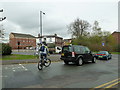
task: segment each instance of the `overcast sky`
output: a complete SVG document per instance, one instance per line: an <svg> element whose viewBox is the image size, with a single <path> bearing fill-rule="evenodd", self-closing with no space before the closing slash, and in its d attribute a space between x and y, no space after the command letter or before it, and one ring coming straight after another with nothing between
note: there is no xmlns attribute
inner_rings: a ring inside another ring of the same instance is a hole
<svg viewBox="0 0 120 90"><path fill-rule="evenodd" d="M8 18L2 22L3 26L5 30L6 35L7 39L9 35L11 32L17 33L21 33L30 34L36 36L40 33L39 26L39 12L42 11L46 14L44 15L42 15L43 23L43 35L51 35L55 34L55 33L64 38L71 38L71 36L68 32L67 26L77 18L84 20L87 20L92 26L95 20L97 20L98 21L100 25L99 25L104 31L108 31L112 32L117 30L118 28L118 0L111 0L107 1L103 0L83 0L84 2L76 0L67 0L63 1L63 0L56 2L56 0L44 0L39 1L35 0L23 0L16 2L18 0L2 0L1 4L0 2L0 6L1 10L3 7L4 11L3 13L0 13L0 15L4 17L4 16Z"/></svg>

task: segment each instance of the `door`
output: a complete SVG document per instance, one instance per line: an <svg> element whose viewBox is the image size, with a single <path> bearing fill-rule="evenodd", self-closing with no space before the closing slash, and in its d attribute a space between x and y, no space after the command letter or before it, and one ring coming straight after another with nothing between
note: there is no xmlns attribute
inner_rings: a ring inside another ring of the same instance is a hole
<svg viewBox="0 0 120 90"><path fill-rule="evenodd" d="M93 57L92 53L91 52L88 47L84 47L84 59L87 61L91 61Z"/></svg>
<svg viewBox="0 0 120 90"><path fill-rule="evenodd" d="M68 58L66 57L71 57L72 54L71 53L72 47L70 46L64 46L62 49L62 57Z"/></svg>

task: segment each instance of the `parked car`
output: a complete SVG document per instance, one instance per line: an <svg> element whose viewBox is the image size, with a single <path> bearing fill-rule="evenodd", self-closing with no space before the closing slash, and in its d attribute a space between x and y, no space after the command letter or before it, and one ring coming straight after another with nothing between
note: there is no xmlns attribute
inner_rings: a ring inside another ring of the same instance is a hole
<svg viewBox="0 0 120 90"><path fill-rule="evenodd" d="M106 59L107 60L112 58L111 52L110 54L108 51L100 51L95 55L96 59Z"/></svg>
<svg viewBox="0 0 120 90"><path fill-rule="evenodd" d="M63 60L65 64L69 64L69 62L77 63L75 64L78 65L83 65L85 61L86 62L92 61L93 64L94 62L95 64L96 60L94 56L90 50L89 51L88 47L77 45L67 45L62 47L61 60Z"/></svg>

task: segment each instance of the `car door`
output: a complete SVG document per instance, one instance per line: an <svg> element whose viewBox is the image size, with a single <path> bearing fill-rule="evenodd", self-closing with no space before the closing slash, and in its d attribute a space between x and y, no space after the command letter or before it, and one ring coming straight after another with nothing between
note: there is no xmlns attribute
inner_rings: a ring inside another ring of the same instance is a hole
<svg viewBox="0 0 120 90"><path fill-rule="evenodd" d="M63 57L67 58L71 56L71 51L72 47L70 46L64 46L62 49L62 57Z"/></svg>
<svg viewBox="0 0 120 90"><path fill-rule="evenodd" d="M92 53L91 52L88 47L84 47L84 57L86 60L87 61L91 61L93 57Z"/></svg>

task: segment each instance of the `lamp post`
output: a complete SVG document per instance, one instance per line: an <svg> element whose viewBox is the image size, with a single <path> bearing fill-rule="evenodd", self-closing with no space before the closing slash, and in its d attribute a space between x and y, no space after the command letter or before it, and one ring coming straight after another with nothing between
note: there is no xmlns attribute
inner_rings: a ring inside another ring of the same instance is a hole
<svg viewBox="0 0 120 90"><path fill-rule="evenodd" d="M0 23L0 38L3 42L3 39L5 34L4 33L3 25L4 24ZM2 17L2 14L0 17L0 22L1 22L6 19L6 17ZM0 12L3 12L3 9L1 9Z"/></svg>
<svg viewBox="0 0 120 90"><path fill-rule="evenodd" d="M42 42L42 14L46 15L45 14L45 13L41 11L40 12L40 40L39 38L40 42L41 44Z"/></svg>

